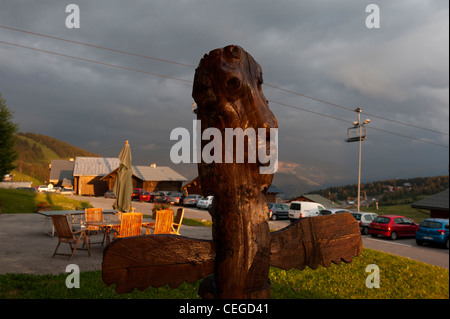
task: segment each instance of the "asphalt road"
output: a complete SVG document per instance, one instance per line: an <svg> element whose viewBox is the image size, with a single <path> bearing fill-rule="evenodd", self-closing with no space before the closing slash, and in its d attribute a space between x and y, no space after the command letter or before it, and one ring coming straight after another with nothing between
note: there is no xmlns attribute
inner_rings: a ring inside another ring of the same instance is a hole
<svg viewBox="0 0 450 319"><path fill-rule="evenodd" d="M373 238L369 235L362 235L363 243L363 247L376 250L404 257L449 269L449 250L436 246L427 245L423 246L418 246L413 238L400 238L394 241L389 239L381 238ZM81 200L85 200L90 202L92 206L111 210L114 199L106 199L102 197L93 197L73 196L74 199ZM203 220L211 220L211 216L209 215L208 211L195 208L185 207L185 217ZM133 200L132 205L136 211L151 215L153 204L147 203L140 203ZM276 221L269 221L270 230L279 230L289 225L289 220L278 220Z"/></svg>

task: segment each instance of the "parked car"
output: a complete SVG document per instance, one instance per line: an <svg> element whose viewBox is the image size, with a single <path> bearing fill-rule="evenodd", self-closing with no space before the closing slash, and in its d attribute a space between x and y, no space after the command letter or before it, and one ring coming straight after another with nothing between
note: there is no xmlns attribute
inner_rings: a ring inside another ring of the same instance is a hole
<svg viewBox="0 0 450 319"><path fill-rule="evenodd" d="M47 189L49 189L47 185L39 185L37 189L38 192L45 192L49 190Z"/></svg>
<svg viewBox="0 0 450 319"><path fill-rule="evenodd" d="M267 203L269 209L268 216L270 220L285 219L289 218L289 207L287 204L277 203L269 203L271 202Z"/></svg>
<svg viewBox="0 0 450 319"><path fill-rule="evenodd" d="M358 222L360 227L361 233L365 235L369 234L369 227L371 222L375 220L378 216L378 214L367 212L350 212L353 216Z"/></svg>
<svg viewBox="0 0 450 319"><path fill-rule="evenodd" d="M204 209L209 209L213 201L214 196L210 195L211 196L201 197L197 204L197 208Z"/></svg>
<svg viewBox="0 0 450 319"><path fill-rule="evenodd" d="M58 194L60 192L61 188L62 187L49 187L46 192L49 193L54 193Z"/></svg>
<svg viewBox="0 0 450 319"><path fill-rule="evenodd" d="M167 198L167 203L173 204L180 205L180 200L182 197L182 193L178 192L171 192L169 195L168 200Z"/></svg>
<svg viewBox="0 0 450 319"><path fill-rule="evenodd" d="M449 219L429 218L422 221L419 225L419 227L416 233L416 244L421 245L426 242L431 243L436 243L443 246L449 250Z"/></svg>
<svg viewBox="0 0 450 319"><path fill-rule="evenodd" d="M153 203L156 195L158 193L151 192L147 192L145 191L140 195L139 200L141 202L148 202Z"/></svg>
<svg viewBox="0 0 450 319"><path fill-rule="evenodd" d="M294 201L290 203L289 210L289 218L291 222L291 223L296 221L298 219L308 217L314 217L319 215L320 211L325 209L323 206L317 203L313 202L298 201Z"/></svg>
<svg viewBox="0 0 450 319"><path fill-rule="evenodd" d="M374 238L378 235L389 237L393 240L397 239L399 237L415 236L418 226L415 222L403 216L395 215L382 215L377 217L369 226L369 232Z"/></svg>
<svg viewBox="0 0 450 319"><path fill-rule="evenodd" d="M332 208L328 209L325 209L320 211L319 215L322 216L335 214L344 213L350 213L350 211L340 208Z"/></svg>
<svg viewBox="0 0 450 319"><path fill-rule="evenodd" d="M116 197L116 196L113 190L108 190L110 191L105 192L104 197L107 198L111 198L115 199Z"/></svg>
<svg viewBox="0 0 450 319"><path fill-rule="evenodd" d="M131 195L131 200L139 200L140 196L145 190L141 188L133 188L132 197Z"/></svg>
<svg viewBox="0 0 450 319"><path fill-rule="evenodd" d="M161 203L166 203L170 193L169 191L160 191L156 193L155 197L154 202Z"/></svg>
<svg viewBox="0 0 450 319"><path fill-rule="evenodd" d="M196 207L198 202L201 198L201 196L196 194L191 194L193 195L188 195L184 198L183 203L184 206L192 206Z"/></svg>
<svg viewBox="0 0 450 319"><path fill-rule="evenodd" d="M74 191L72 188L62 188L59 190L59 194L68 195L74 195L75 192Z"/></svg>

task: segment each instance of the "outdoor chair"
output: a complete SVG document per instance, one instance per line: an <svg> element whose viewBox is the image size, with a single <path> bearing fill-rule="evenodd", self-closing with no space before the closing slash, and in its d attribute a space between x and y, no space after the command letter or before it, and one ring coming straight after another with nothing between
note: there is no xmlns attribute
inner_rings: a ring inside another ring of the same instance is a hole
<svg viewBox="0 0 450 319"><path fill-rule="evenodd" d="M110 229L114 232L114 239L141 235L142 231L142 227L143 213L138 213L132 212L134 213L121 213L121 223L120 228L114 228Z"/></svg>
<svg viewBox="0 0 450 319"><path fill-rule="evenodd" d="M177 213L173 221L172 225L172 229L171 233L174 234L180 235L179 232L182 222L184 215L184 208L178 208L177 211Z"/></svg>
<svg viewBox="0 0 450 319"><path fill-rule="evenodd" d="M103 221L103 209L101 208L85 208L85 221L88 222L92 222ZM89 238L90 239L92 235L103 235L103 239L101 242L89 243L92 244L96 244L98 243L102 245L104 244L106 236L106 233L101 227L97 226L91 226L87 226Z"/></svg>
<svg viewBox="0 0 450 319"><path fill-rule="evenodd" d="M146 230L146 235L150 235L150 229L153 229L153 234L170 234L172 230L173 216L173 211L171 210L160 210L156 212L155 222L153 223L147 223L142 226L147 229Z"/></svg>
<svg viewBox="0 0 450 319"><path fill-rule="evenodd" d="M88 232L86 228L75 231L72 230L72 226L69 221L69 217L66 215L52 215L51 217L56 233L58 237L58 243L56 248L52 257L56 255L70 256L69 260L72 258L82 237L86 248L79 248L79 249L87 250L90 257L90 250L89 243L87 231ZM57 253L59 247L61 243L67 243L71 247L72 254Z"/></svg>

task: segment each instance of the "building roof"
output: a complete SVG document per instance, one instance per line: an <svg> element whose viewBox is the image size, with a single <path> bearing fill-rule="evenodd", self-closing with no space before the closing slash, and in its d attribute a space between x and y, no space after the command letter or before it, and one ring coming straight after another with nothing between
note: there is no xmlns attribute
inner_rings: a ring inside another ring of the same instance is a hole
<svg viewBox="0 0 450 319"><path fill-rule="evenodd" d="M116 158L80 157L76 157L75 164L73 171L73 176L102 176L104 177L116 171L120 165L120 160ZM171 168L166 166L157 166L153 167L149 166L138 166L132 165L133 175L137 178L143 181L179 181L183 182L188 180L186 178Z"/></svg>
<svg viewBox="0 0 450 319"><path fill-rule="evenodd" d="M266 193L274 193L276 194L283 193L279 188L273 185L271 185L268 189Z"/></svg>
<svg viewBox="0 0 450 319"><path fill-rule="evenodd" d="M73 176L104 176L108 174L112 171L119 167L120 163L119 158L114 158L92 157L76 157L73 174Z"/></svg>
<svg viewBox="0 0 450 319"><path fill-rule="evenodd" d="M133 171L133 175L143 181L177 181L184 182L188 180L183 176L171 168L166 166L159 166L154 167L148 166L132 166Z"/></svg>
<svg viewBox="0 0 450 319"><path fill-rule="evenodd" d="M73 177L73 173L74 167L75 162L70 160L51 160L50 180L56 180L61 181L65 178L71 178Z"/></svg>
<svg viewBox="0 0 450 319"><path fill-rule="evenodd" d="M422 209L437 210L449 210L449 189L448 189L444 191L433 195L412 204L411 207L414 208Z"/></svg>

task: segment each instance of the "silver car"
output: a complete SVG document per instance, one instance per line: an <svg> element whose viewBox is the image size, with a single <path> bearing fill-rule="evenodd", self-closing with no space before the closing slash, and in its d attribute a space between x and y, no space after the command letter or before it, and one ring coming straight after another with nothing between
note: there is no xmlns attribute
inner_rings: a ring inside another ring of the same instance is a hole
<svg viewBox="0 0 450 319"><path fill-rule="evenodd" d="M184 206L191 206L196 207L198 202L201 198L201 196L200 195L192 194L194 195L189 195L184 198L183 203Z"/></svg>
<svg viewBox="0 0 450 319"><path fill-rule="evenodd" d="M365 235L369 234L369 226L372 221L377 217L378 217L378 214L374 213L366 212L351 212L351 213L355 218L358 222L360 227L361 233Z"/></svg>

